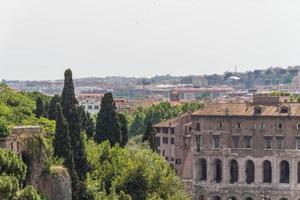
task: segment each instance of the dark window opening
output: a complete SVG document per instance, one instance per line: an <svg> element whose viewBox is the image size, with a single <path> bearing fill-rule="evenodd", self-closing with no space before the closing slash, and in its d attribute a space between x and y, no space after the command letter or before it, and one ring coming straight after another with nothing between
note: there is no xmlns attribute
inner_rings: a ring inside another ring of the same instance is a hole
<svg viewBox="0 0 300 200"><path fill-rule="evenodd" d="M196 130L198 131L202 130L201 129L200 123L196 123Z"/></svg>
<svg viewBox="0 0 300 200"><path fill-rule="evenodd" d="M220 160L218 159L214 161L214 180L216 183L220 183L222 180L222 165Z"/></svg>
<svg viewBox="0 0 300 200"><path fill-rule="evenodd" d="M290 174L289 169L289 163L286 161L281 161L280 166L280 183L289 183L289 178Z"/></svg>
<svg viewBox="0 0 300 200"><path fill-rule="evenodd" d="M232 160L230 164L230 183L232 184L238 181L238 164L236 160Z"/></svg>
<svg viewBox="0 0 300 200"><path fill-rule="evenodd" d="M175 140L172 136L171 140L171 144L174 144L175 142Z"/></svg>
<svg viewBox="0 0 300 200"><path fill-rule="evenodd" d="M201 159L200 162L199 175L200 177L198 178L202 181L207 180L207 163L205 159Z"/></svg>
<svg viewBox="0 0 300 200"><path fill-rule="evenodd" d="M272 166L270 161L266 160L263 163L263 183L271 183L272 181Z"/></svg>
<svg viewBox="0 0 300 200"><path fill-rule="evenodd" d="M246 163L246 170L245 168L246 176L246 183L249 184L253 183L255 178L255 166L253 162L254 161L248 160Z"/></svg>

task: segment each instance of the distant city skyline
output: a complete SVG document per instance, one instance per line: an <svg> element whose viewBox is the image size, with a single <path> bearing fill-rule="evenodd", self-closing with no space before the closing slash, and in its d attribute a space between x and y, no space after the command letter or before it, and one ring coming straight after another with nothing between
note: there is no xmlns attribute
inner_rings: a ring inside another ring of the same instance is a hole
<svg viewBox="0 0 300 200"><path fill-rule="evenodd" d="M64 0L41 1L37 0L12 0L0 2L0 79L13 80L54 80L63 78L63 73L66 68L71 68L75 78L90 77L122 76L131 77L152 77L156 75L186 75L221 74L227 71L234 71L236 65L238 70L244 72L249 70L300 65L300 14L298 10L300 6L300 1L294 0L289 1L273 0L253 0L249 1L229 0L225 1L211 0L116 0L109 1L99 0L72 1Z"/></svg>

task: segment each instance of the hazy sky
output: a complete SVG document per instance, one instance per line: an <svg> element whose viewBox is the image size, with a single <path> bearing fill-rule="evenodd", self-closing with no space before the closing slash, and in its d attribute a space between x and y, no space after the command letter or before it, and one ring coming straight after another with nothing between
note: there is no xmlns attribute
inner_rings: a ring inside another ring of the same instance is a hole
<svg viewBox="0 0 300 200"><path fill-rule="evenodd" d="M272 66L300 65L300 0L294 0L127 0L0 0L0 78L11 79L53 79L62 78L64 68L71 67L75 77L120 75L131 76L152 76L156 74L167 74L180 75L222 73L227 70L233 70L237 64L239 72L257 68L266 68Z"/></svg>

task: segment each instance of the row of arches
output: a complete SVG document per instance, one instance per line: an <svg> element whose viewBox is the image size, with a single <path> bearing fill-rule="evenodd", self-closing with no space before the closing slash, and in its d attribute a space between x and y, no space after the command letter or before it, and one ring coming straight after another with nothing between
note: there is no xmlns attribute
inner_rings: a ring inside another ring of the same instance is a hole
<svg viewBox="0 0 300 200"><path fill-rule="evenodd" d="M262 182L265 183L272 183L272 163L268 160L264 160L262 164ZM253 161L251 160L247 160L245 166L245 182L248 184L254 183L255 179L255 165ZM288 161L284 160L280 162L280 177L279 182L282 183L289 183L290 181L290 166ZM229 182L232 184L238 182L239 178L239 167L238 162L234 159L232 159L229 164L230 174L229 172L230 177ZM213 181L219 184L222 180L222 163L220 159L215 159L213 162ZM200 181L206 181L207 179L207 163L206 159L200 159L199 162L199 171L198 176ZM298 183L300 183L300 160L298 163L297 169L298 179Z"/></svg>

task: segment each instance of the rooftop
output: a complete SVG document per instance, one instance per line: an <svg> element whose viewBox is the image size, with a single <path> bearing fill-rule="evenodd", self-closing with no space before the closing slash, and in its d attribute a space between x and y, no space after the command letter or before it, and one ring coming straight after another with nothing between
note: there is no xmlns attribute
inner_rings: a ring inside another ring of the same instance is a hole
<svg viewBox="0 0 300 200"><path fill-rule="evenodd" d="M250 102L240 103L234 102L230 102L228 103L209 103L205 104L203 108L193 113L193 115L199 116L299 116L300 118L300 103L279 103L281 102L274 104L264 104L260 105L251 103Z"/></svg>

